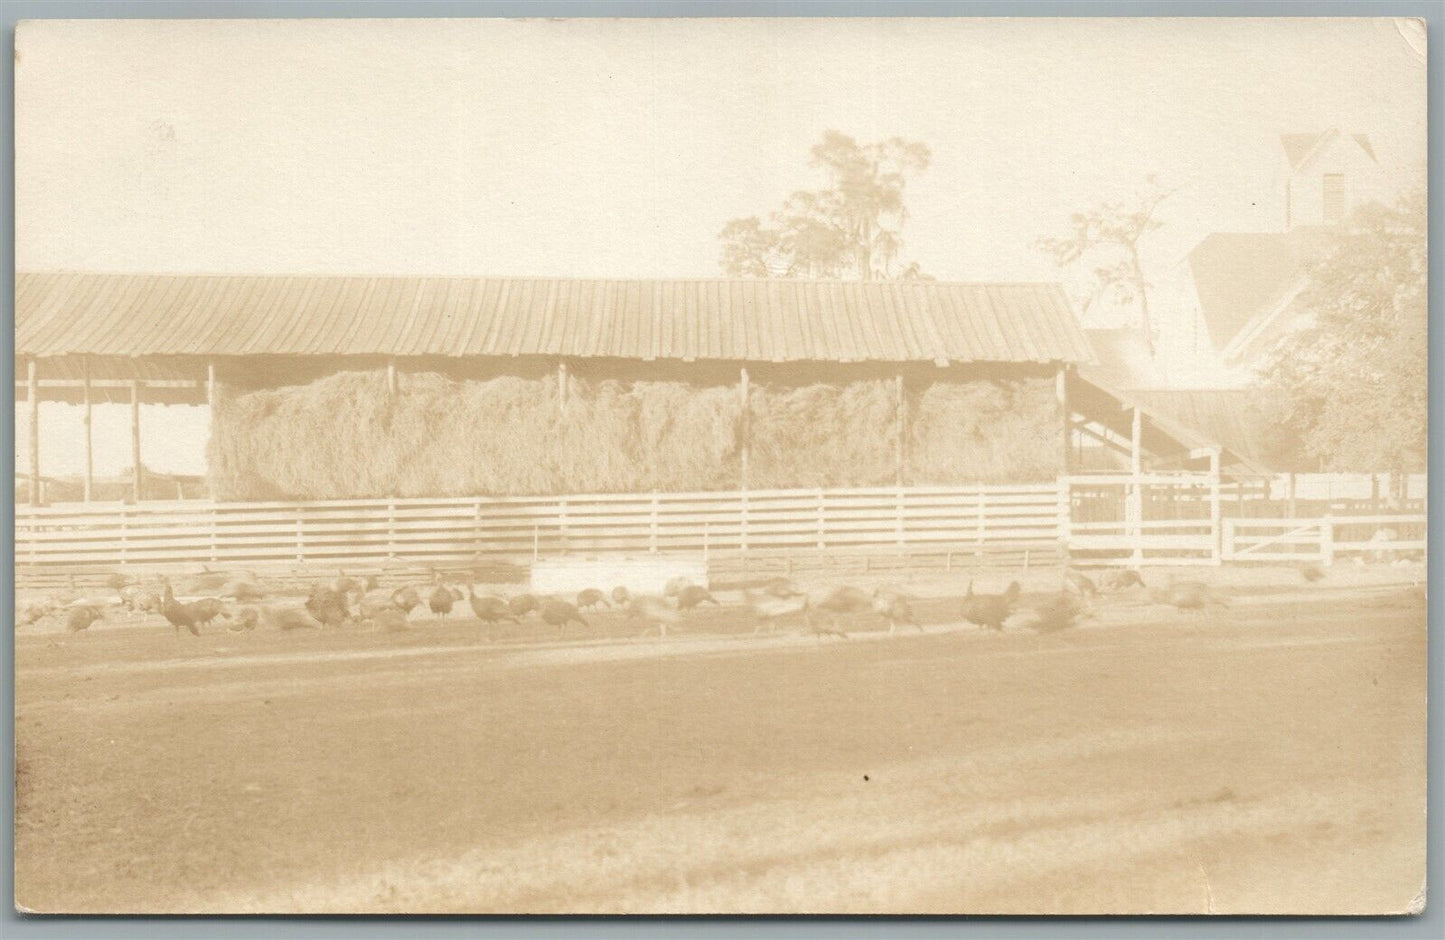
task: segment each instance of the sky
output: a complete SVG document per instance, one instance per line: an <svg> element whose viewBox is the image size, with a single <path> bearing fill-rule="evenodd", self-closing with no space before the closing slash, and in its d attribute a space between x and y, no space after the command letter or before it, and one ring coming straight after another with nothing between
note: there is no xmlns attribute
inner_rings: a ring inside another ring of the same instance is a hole
<svg viewBox="0 0 1445 940"><path fill-rule="evenodd" d="M1424 180L1424 61L1408 26L1388 19L1318 19L792 20L35 21L22 24L16 40L16 262L19 270L686 277L719 275L717 233L728 219L770 212L791 191L820 185L807 151L830 128L868 142L896 136L927 143L933 163L908 186L903 258L946 280L1054 280L1061 275L1034 241L1064 230L1069 212L1134 192L1148 173L1177 188L1145 258L1158 268L1173 263L1207 232L1277 230L1283 218L1275 187L1280 133L1339 129L1368 133L1387 172Z"/></svg>

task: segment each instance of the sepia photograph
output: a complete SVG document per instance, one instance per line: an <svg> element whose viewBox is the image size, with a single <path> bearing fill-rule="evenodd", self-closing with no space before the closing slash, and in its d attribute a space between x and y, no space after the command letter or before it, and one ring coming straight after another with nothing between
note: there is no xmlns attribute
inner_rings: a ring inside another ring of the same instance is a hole
<svg viewBox="0 0 1445 940"><path fill-rule="evenodd" d="M725 18L23 20L15 30L14 529L15 908L23 914L904 915L1411 915L1426 908L1427 175L1425 22L1407 18Z"/></svg>

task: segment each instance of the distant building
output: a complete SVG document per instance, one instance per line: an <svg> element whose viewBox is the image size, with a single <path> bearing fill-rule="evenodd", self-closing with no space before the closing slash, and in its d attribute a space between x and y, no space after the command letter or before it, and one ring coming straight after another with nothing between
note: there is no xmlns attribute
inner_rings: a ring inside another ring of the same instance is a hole
<svg viewBox="0 0 1445 940"><path fill-rule="evenodd" d="M1281 229L1273 232L1211 233L1201 240L1178 265L1159 293L1163 305L1173 314L1159 337L1160 353L1176 386L1240 388L1250 384L1281 337L1302 324L1289 310L1304 283L1309 268L1325 248L1331 228L1343 222L1357 206L1374 201L1389 201L1393 195L1367 135L1331 128L1320 133L1283 134L1276 186L1282 197Z"/></svg>

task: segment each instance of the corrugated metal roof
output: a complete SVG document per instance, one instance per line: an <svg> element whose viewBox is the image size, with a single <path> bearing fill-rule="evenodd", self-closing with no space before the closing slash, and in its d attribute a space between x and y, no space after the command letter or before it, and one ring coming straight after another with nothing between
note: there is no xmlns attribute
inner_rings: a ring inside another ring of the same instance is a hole
<svg viewBox="0 0 1445 940"><path fill-rule="evenodd" d="M106 356L375 355L505 356L534 355L690 360L810 361L1092 362L1091 349L1058 285L780 280L602 280L494 278L155 275L19 273L16 288L16 356Z"/></svg>

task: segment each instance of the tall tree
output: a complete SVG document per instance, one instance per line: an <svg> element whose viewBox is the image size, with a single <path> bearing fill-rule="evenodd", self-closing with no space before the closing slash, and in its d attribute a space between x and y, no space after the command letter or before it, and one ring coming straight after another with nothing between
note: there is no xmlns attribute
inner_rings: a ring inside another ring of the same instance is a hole
<svg viewBox="0 0 1445 940"><path fill-rule="evenodd" d="M1427 439L1427 242L1424 192L1413 192L1394 207L1363 205L1331 236L1326 250L1290 306L1306 325L1282 338L1263 377L1263 389L1283 403L1285 422L1299 433L1302 450L1334 471L1401 473L1424 468Z"/></svg>
<svg viewBox="0 0 1445 940"><path fill-rule="evenodd" d="M1059 266L1092 265L1093 284L1082 305L1086 315L1100 299L1107 297L1119 305L1132 308L1152 354L1156 337L1151 315L1150 298L1151 285L1145 275L1139 244L1150 233L1162 227L1158 214L1160 206L1175 190L1162 187L1151 173L1139 191L1131 199L1104 203L1070 216L1070 232L1067 236L1038 239L1037 245L1052 256Z"/></svg>
<svg viewBox="0 0 1445 940"><path fill-rule="evenodd" d="M903 197L909 177L926 170L932 155L924 144L898 138L862 145L849 136L830 130L811 151L811 165L825 173L825 188L795 192L764 222L756 216L730 220L718 234L723 244L721 267L730 276L846 277L866 280L899 277L925 277L915 262L896 272L894 267L903 244L902 231L908 217Z"/></svg>

